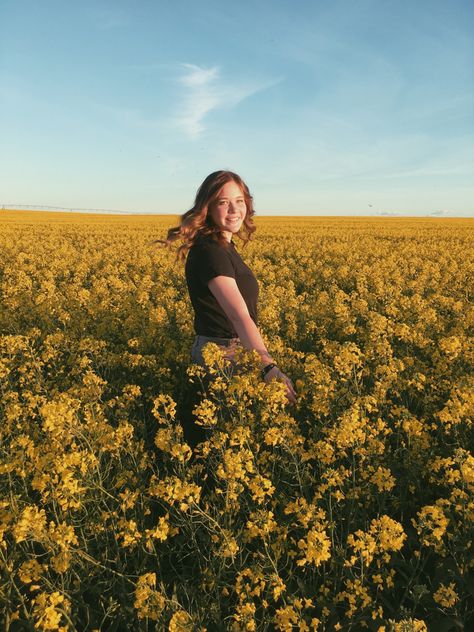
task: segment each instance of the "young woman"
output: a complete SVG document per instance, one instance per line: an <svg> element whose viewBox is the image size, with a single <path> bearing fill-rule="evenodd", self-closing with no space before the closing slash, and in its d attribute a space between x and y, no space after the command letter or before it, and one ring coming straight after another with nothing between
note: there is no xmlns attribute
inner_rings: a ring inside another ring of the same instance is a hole
<svg viewBox="0 0 474 632"><path fill-rule="evenodd" d="M254 213L252 197L246 184L237 174L229 171L216 171L207 177L197 191L194 206L181 217L180 226L169 229L166 244L182 238L183 243L178 249L178 256L183 260L187 254L185 270L187 284L194 313L195 337L191 355L192 362L203 365L202 348L208 342L214 342L226 350L226 357L232 362L237 345L242 345L245 349L258 351L261 359L262 378L268 383L272 379L282 380L286 386L286 396L291 404L296 403L296 395L292 381L280 370L267 350L258 328L257 305L259 290L257 280L236 249L233 237L237 236L246 244L256 229L252 219Z"/></svg>

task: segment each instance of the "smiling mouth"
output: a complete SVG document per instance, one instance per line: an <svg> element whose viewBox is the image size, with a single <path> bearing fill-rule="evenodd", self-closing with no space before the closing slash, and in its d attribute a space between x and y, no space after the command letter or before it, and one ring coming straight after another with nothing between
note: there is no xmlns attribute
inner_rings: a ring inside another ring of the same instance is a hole
<svg viewBox="0 0 474 632"><path fill-rule="evenodd" d="M242 219L240 218L228 218L227 221L228 223L232 223L233 224L237 223Z"/></svg>

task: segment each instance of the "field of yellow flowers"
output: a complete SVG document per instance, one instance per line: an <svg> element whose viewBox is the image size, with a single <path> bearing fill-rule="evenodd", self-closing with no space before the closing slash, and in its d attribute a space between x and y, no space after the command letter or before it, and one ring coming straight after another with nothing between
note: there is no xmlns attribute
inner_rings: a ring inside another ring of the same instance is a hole
<svg viewBox="0 0 474 632"><path fill-rule="evenodd" d="M240 251L260 282L260 326L270 351L297 386L298 405L287 406L281 383L263 384L251 353L243 354L244 372L232 379L218 349L209 344L205 354L215 378L209 384L199 367L188 364L194 329L183 269L172 250L150 244L178 222L176 216L130 217L2 211L0 218L0 418L0 609L3 630L80 631L361 631L445 632L474 629L474 571L473 342L473 220L377 218L257 218L255 239ZM207 439L193 449L186 444L179 421L192 404Z"/></svg>

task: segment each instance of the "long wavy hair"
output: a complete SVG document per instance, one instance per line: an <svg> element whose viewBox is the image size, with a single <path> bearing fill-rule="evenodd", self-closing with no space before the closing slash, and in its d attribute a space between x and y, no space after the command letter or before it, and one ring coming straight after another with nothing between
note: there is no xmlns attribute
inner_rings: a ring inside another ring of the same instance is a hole
<svg viewBox="0 0 474 632"><path fill-rule="evenodd" d="M177 258L184 260L195 239L200 236L210 236L224 247L228 247L229 243L226 239L221 229L215 225L209 212L217 200L224 185L232 181L238 185L242 192L246 206L246 214L241 227L236 234L246 244L251 238L256 228L252 218L255 213L253 205L253 200L248 187L239 175L231 171L221 170L209 174L198 189L193 207L182 215L179 226L169 229L166 240L157 240L153 243L161 243L169 246L175 241L180 239L184 242L177 250Z"/></svg>

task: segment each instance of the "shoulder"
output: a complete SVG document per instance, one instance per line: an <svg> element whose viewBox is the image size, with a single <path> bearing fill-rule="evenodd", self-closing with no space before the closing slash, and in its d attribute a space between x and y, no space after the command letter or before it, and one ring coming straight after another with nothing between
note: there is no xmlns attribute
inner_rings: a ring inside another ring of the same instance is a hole
<svg viewBox="0 0 474 632"><path fill-rule="evenodd" d="M197 236L188 253L187 260L187 267L196 267L200 268L205 267L210 267L214 269L226 269L232 265L233 257L230 248L227 248L211 237L212 236Z"/></svg>
<svg viewBox="0 0 474 632"><path fill-rule="evenodd" d="M211 236L204 235L200 235L198 234L195 238L193 242L193 248L204 248L211 247L214 245L218 245L211 237Z"/></svg>
<svg viewBox="0 0 474 632"><path fill-rule="evenodd" d="M215 240L210 236L197 236L189 252L196 254L211 253L221 255L225 255L224 256L230 252L230 248L226 248L226 247Z"/></svg>

